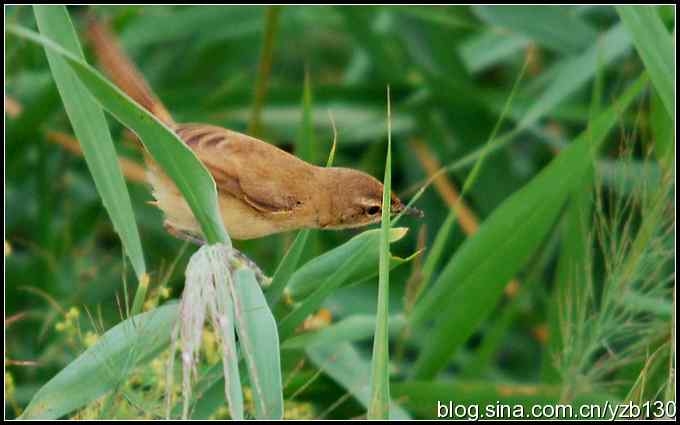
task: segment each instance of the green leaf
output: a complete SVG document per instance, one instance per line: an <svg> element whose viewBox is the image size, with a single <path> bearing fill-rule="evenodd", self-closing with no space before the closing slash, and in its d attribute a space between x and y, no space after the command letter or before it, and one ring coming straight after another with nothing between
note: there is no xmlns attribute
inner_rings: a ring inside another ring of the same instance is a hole
<svg viewBox="0 0 680 425"><path fill-rule="evenodd" d="M279 323L279 332L283 341L292 336L299 325L311 314L321 307L324 300L336 289L346 281L355 270L361 256L361 251L354 252L341 263L337 264L333 271L326 279L322 280L318 288L292 311L285 316Z"/></svg>
<svg viewBox="0 0 680 425"><path fill-rule="evenodd" d="M290 292L291 297L295 300L302 300L315 290L349 258L359 251L360 254L355 264L352 264L352 273L348 276L347 281L357 281L371 275L375 275L379 258L380 229L372 229L355 236L345 243L311 260L298 269L291 278L287 288ZM408 228L392 228L390 232L390 242L397 242L407 234ZM392 261L396 264L401 263L397 260Z"/></svg>
<svg viewBox="0 0 680 425"><path fill-rule="evenodd" d="M310 229L303 229L298 232L295 239L276 269L270 285L266 290L266 295L269 305L274 306L279 300L286 286L290 281L295 272L304 250L308 238L310 233Z"/></svg>
<svg viewBox="0 0 680 425"><path fill-rule="evenodd" d="M369 380L371 373L369 364L350 343L319 345L311 347L306 350L308 356L313 363L355 397L363 406L368 407L371 399ZM412 419L405 410L395 403L391 401L389 415L391 419L400 420Z"/></svg>
<svg viewBox="0 0 680 425"><path fill-rule="evenodd" d="M102 106L138 135L152 156L178 187L200 225L204 235L209 243L221 242L231 244L219 212L215 182L207 170L188 147L168 128L145 109L136 103L81 59L75 56L50 40L20 26L10 25L7 29L16 35L46 47L66 60L93 96L100 102Z"/></svg>
<svg viewBox="0 0 680 425"><path fill-rule="evenodd" d="M438 266L445 251L446 243L450 236L457 218L455 210L451 209L445 220L439 228L436 234L435 239L430 248L422 269L422 278L421 285L415 298L416 301L424 290L425 290L430 283L436 268Z"/></svg>
<svg viewBox="0 0 680 425"><path fill-rule="evenodd" d="M130 260L137 277L141 281L146 271L146 267L140 238L135 220L130 198L117 158L117 154L110 134L104 113L62 57L58 54L46 48L47 59L56 84L75 134L81 145L85 159L108 214ZM34 12L40 32L82 60L84 56L81 47L67 11L64 6L34 6Z"/></svg>
<svg viewBox="0 0 680 425"><path fill-rule="evenodd" d="M478 35L472 37L461 44L459 50L460 55L467 68L471 73L475 73L483 71L496 64L506 58L513 59L519 50L526 48L530 41L529 39L521 35L513 34L502 34L490 29Z"/></svg>
<svg viewBox="0 0 680 425"><path fill-rule="evenodd" d="M650 123L654 140L654 148L657 159L660 163L665 171L672 170L674 165L675 141L674 120L667 112L662 103L661 98L656 89L651 94L650 117Z"/></svg>
<svg viewBox="0 0 680 425"><path fill-rule="evenodd" d="M608 65L621 56L627 51L631 43L630 36L622 25L617 25L606 32L596 44L580 55L568 58L558 62L545 71L542 77L537 80L541 85L549 81L550 85L542 91L539 97L529 108L523 107L518 103L514 105L510 112L511 117L518 123L515 128L489 142L484 146L468 154L464 157L447 166L449 171L455 171L468 166L481 156L487 155L498 150L511 141L520 131L531 128L542 118L571 96L587 82L594 77L599 67ZM502 103L497 97L490 97L484 101L491 109L498 109Z"/></svg>
<svg viewBox="0 0 680 425"><path fill-rule="evenodd" d="M611 63L628 51L631 42L630 37L624 27L618 24L609 30L596 42L589 46L582 54L571 57L558 62L545 72L545 78L552 79L551 83L541 94L528 110L519 116L515 115L520 129L524 129L533 125L548 112L552 110L559 104L572 95L587 82L595 77L598 69Z"/></svg>
<svg viewBox="0 0 680 425"><path fill-rule="evenodd" d="M295 151L296 156L312 164L316 164L316 153L317 149L316 142L316 138L314 128L314 119L312 107L312 93L309 72L305 72L303 96L302 99L302 121L299 132L299 136L296 138Z"/></svg>
<svg viewBox="0 0 680 425"><path fill-rule="evenodd" d="M222 361L224 381L224 389L222 401L226 398L231 419L244 420L244 409L243 396L239 366L239 360L234 329L237 324L235 309L236 304L232 295L229 282L234 278L219 259L217 262L207 261L203 264L190 262L197 266L206 269L213 266L214 272L210 284L214 285L216 314L221 315L217 322L213 321L213 330L219 337L222 353ZM190 282L187 276L184 294L187 294L187 286L199 284L199 282ZM202 247L194 256L200 255L206 247ZM189 268L185 274L190 275ZM210 248L219 246L213 244Z"/></svg>
<svg viewBox="0 0 680 425"><path fill-rule="evenodd" d="M648 6L627 6L617 6L616 9L624 24L633 37L633 43L649 74L650 78L660 97L670 117L674 117L674 97L675 93L674 80L675 75L673 38L664 25L658 14L656 7Z"/></svg>
<svg viewBox="0 0 680 425"><path fill-rule="evenodd" d="M170 338L170 332L177 317L179 307L175 304L160 307L150 312L134 316L120 323L102 335L94 346L88 349L51 379L38 391L22 414L21 419L56 419L86 405L119 386L134 368L147 362L168 345Z"/></svg>
<svg viewBox="0 0 680 425"><path fill-rule="evenodd" d="M576 304L582 303L588 283L584 272L587 259L586 254L590 232L590 226L592 186L594 170L593 164L588 164L584 174L583 183L574 188L568 198L567 204L559 231L561 238L561 249L556 268L554 287L552 291L551 306L548 313L549 341L543 357L543 372L544 380L549 382L556 381L558 377L558 372L554 366L555 356L562 351L563 332L562 324L564 311L572 311L566 304L574 304L572 308L576 308Z"/></svg>
<svg viewBox="0 0 680 425"><path fill-rule="evenodd" d="M472 8L480 18L488 23L525 36L537 43L549 48L566 53L579 52L593 44L597 36L597 32L587 23L575 14L575 9L562 6L539 7L533 6L476 6Z"/></svg>
<svg viewBox="0 0 680 425"><path fill-rule="evenodd" d="M376 324L376 317L372 315L353 315L333 324L316 331L306 332L288 339L282 345L282 349L289 350L302 349L319 345L335 344L343 342L356 342L361 341L373 336ZM403 316L400 315L396 316L391 316L389 321L391 334L397 333L403 328L405 321Z"/></svg>
<svg viewBox="0 0 680 425"><path fill-rule="evenodd" d="M281 339L285 341L294 334L295 330L308 316L321 307L324 301L335 289L348 282L357 283L370 274L378 258L378 230L367 231L335 249L312 260L296 272L294 279L302 270L307 279L300 281L314 286L309 286L310 291L292 312L288 313L279 324ZM406 232L405 228L391 229L391 241L402 239ZM407 259L391 258L390 266L393 267L411 260L417 253ZM361 237L367 233L367 237Z"/></svg>
<svg viewBox="0 0 680 425"><path fill-rule="evenodd" d="M503 202L482 225L474 236L466 240L446 266L432 288L416 306L411 316L414 326L422 328L424 324L435 317L439 319L425 339L426 343L414 367L414 374L418 379L431 378L448 364L452 354L463 344L491 312L502 295L504 286L522 267L536 251L553 224L571 191L581 183L592 158L607 134L615 124L620 113L625 110L644 87L647 78L642 77L625 92L618 102L599 116L590 127L530 182Z"/></svg>
<svg viewBox="0 0 680 425"><path fill-rule="evenodd" d="M153 8L153 13L141 13L126 27L121 35L121 43L131 50L139 50L151 44L164 43L173 43L192 38L196 41L195 45L202 45L228 39L238 39L245 36L252 36L262 32L262 13L260 7L249 7L227 8L216 6L206 6L202 7L174 8L164 10L158 7ZM193 44L190 48L197 49Z"/></svg>
<svg viewBox="0 0 680 425"><path fill-rule="evenodd" d="M594 173L594 163L587 166L583 183L572 190L559 231L561 248L557 265L551 303L548 313L548 345L542 356L542 375L545 382L556 382L559 378L559 372L555 366L555 356L562 352L563 346L563 337L561 324L563 312L572 310L564 304L577 304L582 302L587 282L585 271L586 252L590 230L591 205ZM591 122L602 111L602 89L604 68L598 65L596 78L593 87L589 118Z"/></svg>
<svg viewBox="0 0 680 425"><path fill-rule="evenodd" d="M211 369L205 374L209 377L199 384L202 388L196 391L196 401L192 408L191 420L203 420L210 419L219 408L225 405L225 380L223 374L218 370ZM241 382L246 380L246 373L241 376L237 373L233 378L229 376L230 380ZM232 412L230 407L229 415L233 420L239 417ZM213 366L219 369L220 364Z"/></svg>
<svg viewBox="0 0 680 425"><path fill-rule="evenodd" d="M374 142L385 136L381 125L384 114L381 110L368 103L349 100L338 103L328 101L315 103L317 109L326 110L331 109L337 126L341 130L343 145L366 146L367 142ZM277 139L270 142L274 143L278 140L295 140L300 134L299 126L294 124L300 117L301 112L298 104L291 103L289 104L277 104L264 106L262 113L262 121L267 123L268 133L278 135ZM241 127L247 124L251 109L237 105L224 109L220 115L228 115L229 119L215 121L216 126L220 124ZM393 136L407 134L415 130L417 122L412 116L404 112L394 112L392 127ZM314 127L318 131L328 131L328 117L323 114L314 114L312 118Z"/></svg>
<svg viewBox="0 0 680 425"><path fill-rule="evenodd" d="M254 271L244 267L235 271L233 295L235 310L236 326L242 350L247 366L255 403L257 419L283 419L283 406L279 341L275 320L267 304L264 296L255 278Z"/></svg>
<svg viewBox="0 0 680 425"><path fill-rule="evenodd" d="M387 124L388 138L385 171L383 185L383 193L379 256L379 280L377 312L373 349L371 375L371 401L369 405L367 415L367 419L389 419L389 405L390 401L389 384L389 282L390 262L391 197L391 161L390 94L388 86L387 93Z"/></svg>

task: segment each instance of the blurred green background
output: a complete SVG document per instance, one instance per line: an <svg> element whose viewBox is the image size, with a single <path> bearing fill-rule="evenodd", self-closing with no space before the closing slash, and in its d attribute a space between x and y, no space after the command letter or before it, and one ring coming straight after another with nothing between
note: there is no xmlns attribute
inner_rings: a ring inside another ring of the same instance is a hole
<svg viewBox="0 0 680 425"><path fill-rule="evenodd" d="M644 66L615 9L609 6L509 7L203 7L69 7L75 27L82 35L88 11L109 20L123 45L178 122L206 122L245 132L251 127L258 79L267 83L257 135L320 166L326 162L333 138L332 120L338 129L335 165L358 168L382 180L386 147L386 85L390 86L392 103L393 191L408 200L428 178L428 168L451 164L484 146L494 132L508 144L486 157L463 201L472 222L482 223L503 201L531 180L643 71ZM72 132L41 48L6 34L5 131L5 354L6 416L15 417L38 389L88 346L88 338L120 321L124 279L132 289L136 283L82 157L53 142ZM672 204L655 226L645 269L649 282L620 291L640 310L626 317L629 333L615 341L616 366L599 371L608 344L600 341L574 373L564 350L551 351L551 314L574 299L556 294L565 242L578 226L568 212L564 214L499 303L434 380L409 383L408 374L423 342L419 336L392 335L393 378L403 384L392 391L414 417L432 417L437 398L458 403L515 402L529 403L622 400L638 394L641 400L667 400L670 349L668 345L674 286L674 211ZM577 209L604 234L581 248L594 300L600 300L636 235L650 190L675 184L663 178L674 165L664 168L662 142L674 149L673 122L664 127L658 100L651 89L619 119L596 163L592 189L571 198L564 210ZM405 218L400 224L410 229L406 237L392 246L392 254L405 258L424 247L423 253L391 273L391 313L397 315L411 302L404 289L422 273L422 264L450 210L451 187L460 192L471 167L459 167L436 186L429 187L415 205L426 213L424 219ZM128 183L152 279L151 296L161 301L180 297L187 261L196 248L166 235L146 183L132 180ZM284 361L284 378L296 379L285 395L305 408L287 417L347 418L362 415L362 407L343 387L308 363L295 372L296 361ZM359 315L375 315L378 277L337 290L324 302L333 322ZM271 276L294 237L294 233L234 243ZM313 232L302 257L304 262L349 240L362 230ZM469 236L457 221L446 236L435 276ZM121 125L109 119L119 155L141 164L141 156ZM310 89L314 144L304 145L303 95L306 78ZM5 7L5 22L37 28L30 7ZM271 68L267 78L259 71L266 33L272 37ZM654 8L669 31L675 26L673 6ZM352 344L359 354L370 360L371 337ZM579 319L581 324L599 320L598 301ZM506 113L503 109L518 77L522 79ZM143 417L145 409L137 407L128 417ZM629 348L640 340L643 328L645 346ZM573 326L574 342L582 336ZM565 382L572 371L577 382ZM586 239L599 237L596 229Z"/></svg>

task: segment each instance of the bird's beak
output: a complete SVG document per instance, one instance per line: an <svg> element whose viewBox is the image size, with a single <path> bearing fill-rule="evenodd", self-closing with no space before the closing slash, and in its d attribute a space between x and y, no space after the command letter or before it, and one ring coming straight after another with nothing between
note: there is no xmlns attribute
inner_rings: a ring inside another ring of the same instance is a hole
<svg viewBox="0 0 680 425"><path fill-rule="evenodd" d="M403 212L405 215L409 215L418 218L423 218L424 216L424 212L414 207L408 207L402 204L401 203L399 207L393 210L393 214L399 214Z"/></svg>

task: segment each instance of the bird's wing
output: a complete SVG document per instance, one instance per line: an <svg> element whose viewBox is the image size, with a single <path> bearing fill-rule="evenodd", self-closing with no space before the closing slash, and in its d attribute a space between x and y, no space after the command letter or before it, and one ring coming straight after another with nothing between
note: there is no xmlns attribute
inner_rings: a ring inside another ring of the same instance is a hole
<svg viewBox="0 0 680 425"><path fill-rule="evenodd" d="M306 201L306 190L300 190L300 180L313 178L310 165L272 145L245 135L214 126L198 124L186 124L179 127L177 133L208 168L215 180L219 191L241 200L262 213L283 214L290 212Z"/></svg>

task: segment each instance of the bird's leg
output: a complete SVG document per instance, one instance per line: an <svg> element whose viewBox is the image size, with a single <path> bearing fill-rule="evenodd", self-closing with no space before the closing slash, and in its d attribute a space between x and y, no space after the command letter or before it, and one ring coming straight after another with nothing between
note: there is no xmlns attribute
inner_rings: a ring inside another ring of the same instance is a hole
<svg viewBox="0 0 680 425"><path fill-rule="evenodd" d="M242 252L232 247L231 249L233 258L253 271L258 282L262 288L268 287L272 279L264 274L264 273L256 263ZM166 220L164 223L164 227L170 235L178 239L187 241L200 246L204 245L206 241L188 232L180 230L175 227L169 222ZM230 271L234 271L231 264L228 265Z"/></svg>
<svg viewBox="0 0 680 425"><path fill-rule="evenodd" d="M165 230L172 236L178 239L190 242L196 245L201 246L205 244L205 240L199 238L188 232L180 230L173 226L169 221L165 220L164 225Z"/></svg>
<svg viewBox="0 0 680 425"><path fill-rule="evenodd" d="M240 251L232 247L232 258L239 262L243 265L251 269L254 273L257 281L262 288L267 288L271 284L272 278L268 277L264 273L255 262ZM233 271L235 270L229 268Z"/></svg>

